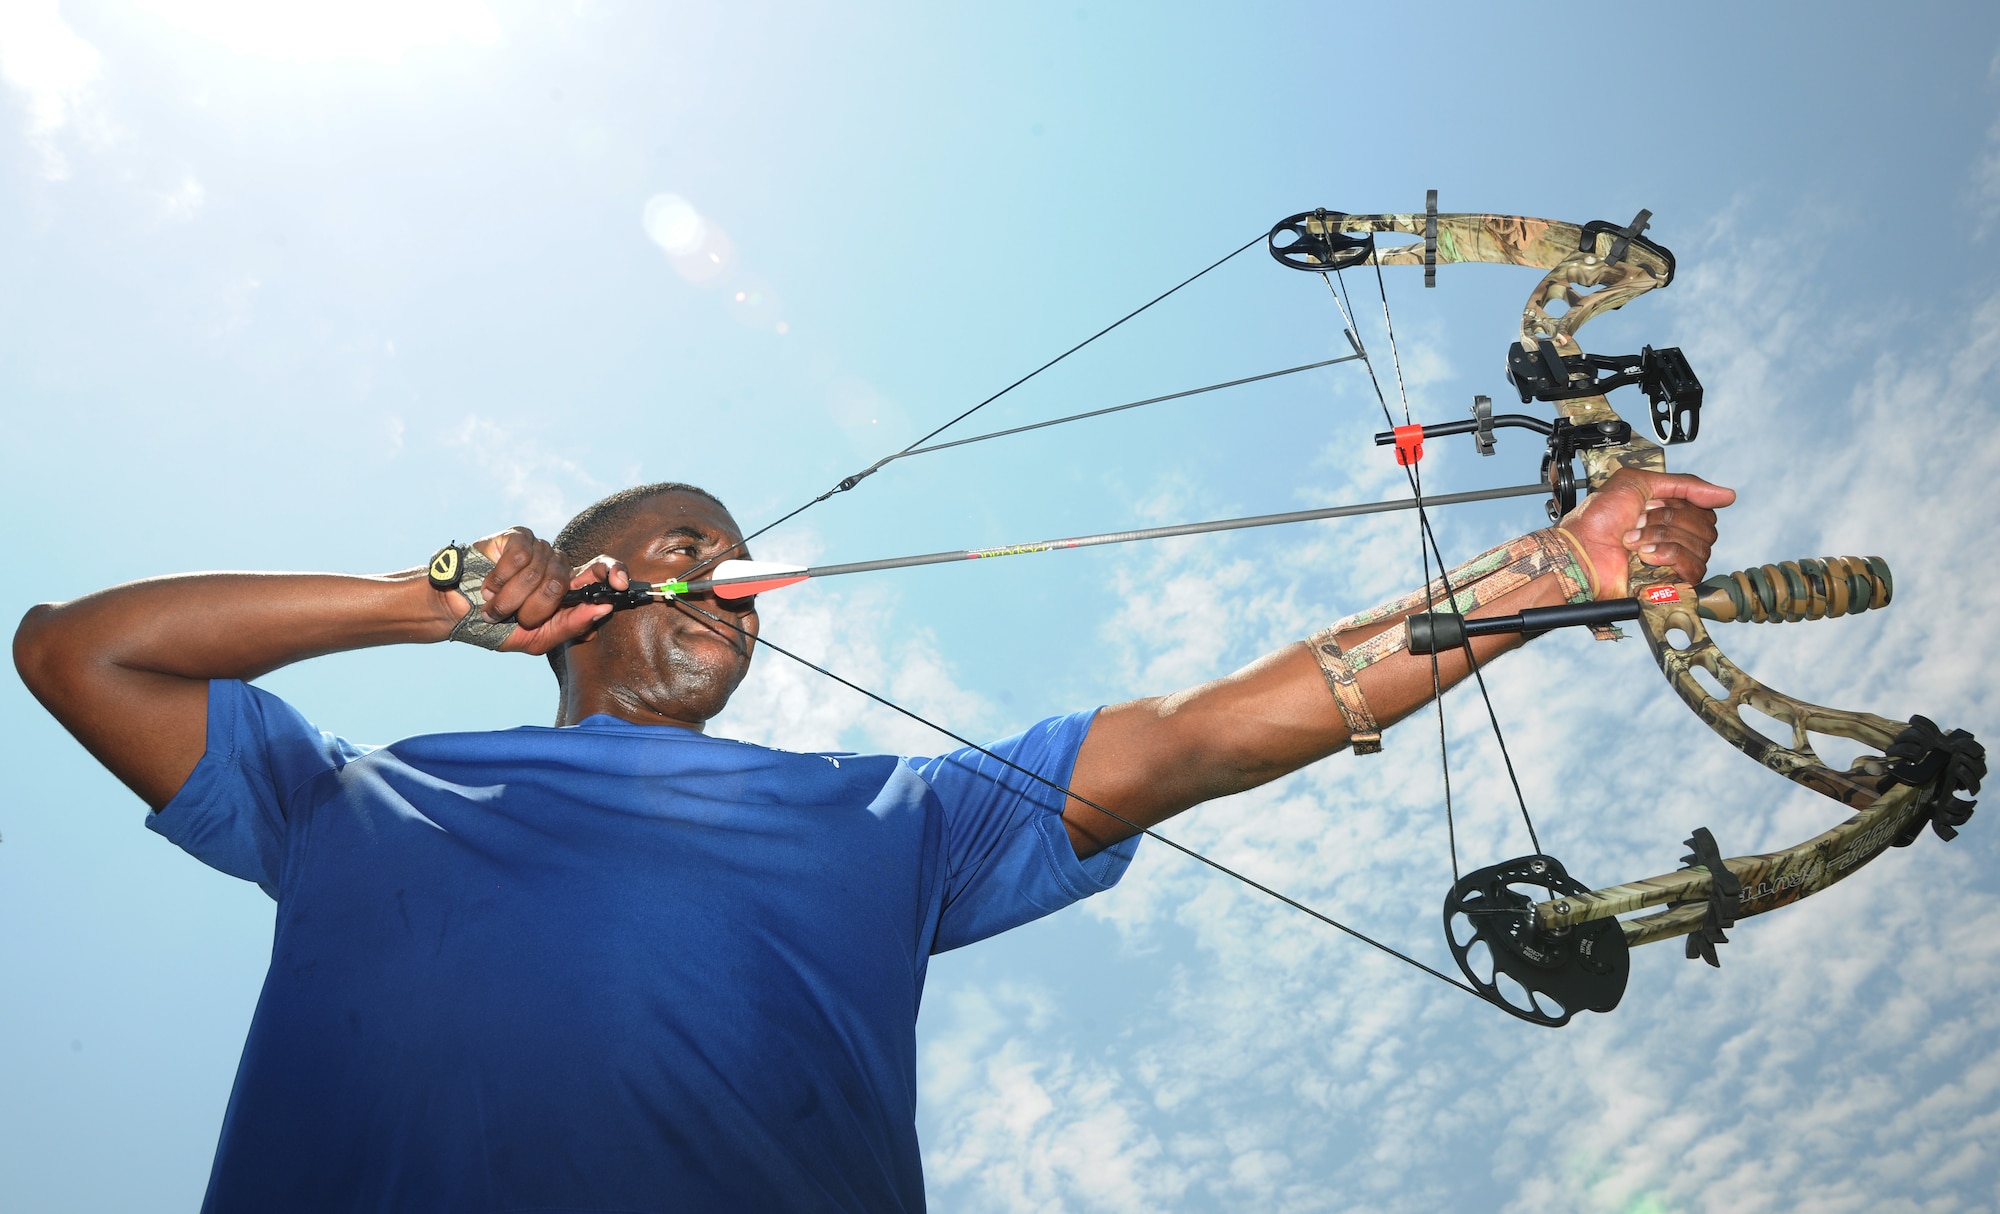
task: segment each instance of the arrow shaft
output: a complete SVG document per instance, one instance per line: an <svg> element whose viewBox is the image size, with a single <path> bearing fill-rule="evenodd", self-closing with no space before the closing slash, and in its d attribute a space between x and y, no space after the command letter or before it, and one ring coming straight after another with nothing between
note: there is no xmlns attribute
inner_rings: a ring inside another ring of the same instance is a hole
<svg viewBox="0 0 2000 1214"><path fill-rule="evenodd" d="M811 567L802 572L808 579L911 567L1168 538L1413 509L1419 504L1414 497L1384 501L1114 532L979 549L947 551L867 561ZM1426 508L1549 493L1548 484L1533 484L1424 497ZM677 593L695 593L763 579L747 577L696 580L674 588Z"/></svg>

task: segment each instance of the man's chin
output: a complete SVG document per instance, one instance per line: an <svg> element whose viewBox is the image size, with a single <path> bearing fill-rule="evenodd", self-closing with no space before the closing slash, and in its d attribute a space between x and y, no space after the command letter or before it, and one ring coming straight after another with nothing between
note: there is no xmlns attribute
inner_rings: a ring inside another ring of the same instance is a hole
<svg viewBox="0 0 2000 1214"><path fill-rule="evenodd" d="M698 705L703 709L703 719L721 712L747 672L749 659L723 638L713 635L703 638L685 637L668 660L674 699L693 708Z"/></svg>

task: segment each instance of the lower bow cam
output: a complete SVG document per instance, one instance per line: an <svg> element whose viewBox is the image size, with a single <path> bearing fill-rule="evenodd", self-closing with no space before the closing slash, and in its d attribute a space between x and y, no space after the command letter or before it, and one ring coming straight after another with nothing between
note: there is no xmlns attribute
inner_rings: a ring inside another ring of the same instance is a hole
<svg viewBox="0 0 2000 1214"><path fill-rule="evenodd" d="M1521 1019L1551 1027L1565 1025L1576 1011L1608 1012L1618 1005L1629 975L1629 948L1616 918L1595 920L1572 927L1550 929L1539 925L1534 907L1539 899L1514 888L1523 885L1559 898L1587 895L1588 887L1570 877L1554 857L1538 854L1487 867L1464 876L1452 888L1443 906L1447 945L1475 993Z"/></svg>

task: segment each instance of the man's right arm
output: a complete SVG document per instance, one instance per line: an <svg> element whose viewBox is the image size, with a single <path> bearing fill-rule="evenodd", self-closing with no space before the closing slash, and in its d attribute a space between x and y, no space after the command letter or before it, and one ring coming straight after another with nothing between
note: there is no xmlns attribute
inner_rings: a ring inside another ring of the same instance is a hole
<svg viewBox="0 0 2000 1214"><path fill-rule="evenodd" d="M157 578L113 587L66 603L37 605L27 612L14 636L15 667L32 693L98 760L157 811L173 798L205 753L208 679L251 679L307 657L374 646L443 641L470 605L463 595L432 589L424 569L385 575L206 573ZM485 580L486 616L521 625L504 649L541 653L582 632L609 610L604 604L561 608L561 596L577 576L589 581L595 570L573 572L551 546L519 527L478 543L497 566Z"/></svg>

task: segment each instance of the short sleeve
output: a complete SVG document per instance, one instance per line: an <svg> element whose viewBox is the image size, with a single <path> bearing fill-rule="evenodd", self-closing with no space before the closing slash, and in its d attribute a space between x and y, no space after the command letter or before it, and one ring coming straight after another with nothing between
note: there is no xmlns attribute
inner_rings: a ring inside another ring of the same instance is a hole
<svg viewBox="0 0 2000 1214"><path fill-rule="evenodd" d="M209 683L205 754L175 797L157 813L150 814L146 825L210 867L259 885L275 899L278 895L295 792L316 775L336 770L369 749L315 729L291 706L277 696L235 680L214 680Z"/></svg>
<svg viewBox="0 0 2000 1214"><path fill-rule="evenodd" d="M1137 848L1137 836L1079 861L1060 816L1066 796L1056 788L1068 786L1080 747L1096 714L1094 710L1049 719L987 748L1006 763L970 747L937 758L909 760L938 797L944 813L945 896L934 952L948 951L1026 923L1117 884Z"/></svg>

